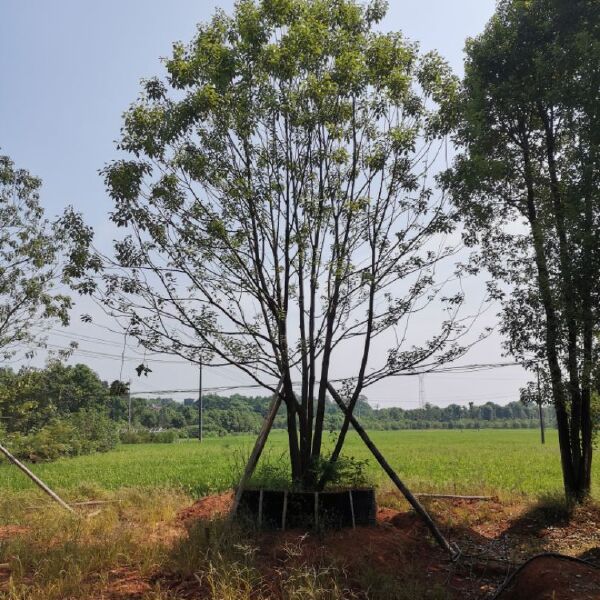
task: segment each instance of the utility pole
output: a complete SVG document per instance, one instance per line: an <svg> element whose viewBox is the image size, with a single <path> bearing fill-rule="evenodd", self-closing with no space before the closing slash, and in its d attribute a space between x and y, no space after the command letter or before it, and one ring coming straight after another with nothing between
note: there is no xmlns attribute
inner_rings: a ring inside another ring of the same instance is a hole
<svg viewBox="0 0 600 600"><path fill-rule="evenodd" d="M132 419L132 412L131 393L130 389L131 385L131 379L129 379L127 387L128 405L128 430L131 431Z"/></svg>
<svg viewBox="0 0 600 600"><path fill-rule="evenodd" d="M199 419L198 423L199 429L199 441L202 442L203 440L203 408L202 385L202 358L200 358L199 365L199 385L198 406L199 416L198 414Z"/></svg>
<svg viewBox="0 0 600 600"><path fill-rule="evenodd" d="M545 445L545 433L544 420L542 406L542 401L540 381L539 370L539 365L536 369L537 373L537 379L538 401L539 415L541 438L541 443Z"/></svg>

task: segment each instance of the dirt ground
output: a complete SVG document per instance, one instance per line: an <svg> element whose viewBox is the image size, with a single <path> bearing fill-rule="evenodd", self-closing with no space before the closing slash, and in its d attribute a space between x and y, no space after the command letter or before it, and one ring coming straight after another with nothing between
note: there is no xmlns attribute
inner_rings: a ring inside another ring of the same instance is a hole
<svg viewBox="0 0 600 600"><path fill-rule="evenodd" d="M260 597L281 598L279 579L296 566L341 564L349 584L349 598L371 598L365 587L365 572L371 572L373 577L399 581L398 575L408 573L419 590L419 598L522 600L600 600L600 507L593 505L581 508L569 516L552 505L504 504L495 499L480 501L456 500L428 500L427 505L448 538L460 548L460 557L453 561L431 540L424 525L395 493L381 495L376 527L365 527L323 532L292 531L255 533L248 542L264 583ZM211 598L199 576L188 577L160 571L144 576L129 568L119 567L109 573L109 594L101 597L116 600L142 599L159 582L161 589L169 589L178 598ZM180 511L174 522L164 523L164 530L174 545L192 529L224 516L231 506L232 494L228 493L204 498ZM535 555L549 552L565 554L582 560L575 561L553 556L542 556L517 569ZM0 540L20 535L20 528L0 527ZM0 588L9 575L5 566L0 565ZM353 573L361 573L360 579L353 580ZM438 590L437 594L428 595L427 590ZM412 598L409 591L403 598ZM211 535L207 525L206 536Z"/></svg>
<svg viewBox="0 0 600 600"><path fill-rule="evenodd" d="M593 506L583 507L569 517L552 506L538 505L530 506L502 504L496 499L482 501L460 500L432 500L428 502L429 508L444 525L447 537L462 550L459 559L453 563L429 538L423 524L413 512L387 506L378 509L377 527L340 530L323 535L295 531L262 533L257 538L262 568L267 572L287 558L290 545L296 546L300 563L317 563L324 555L344 562L349 571L369 565L376 572L393 574L408 566L413 572L420 571L426 579L446 588L451 598L472 599L492 598L499 592L496 600L561 600L565 599L600 600L600 507ZM202 499L180 513L179 518L188 525L196 519L205 519L225 514L231 506L231 493ZM526 565L514 578L509 579L519 566L533 556L548 552L562 553L585 560L590 565L550 556L542 556ZM381 499L384 504L403 504L394 492Z"/></svg>

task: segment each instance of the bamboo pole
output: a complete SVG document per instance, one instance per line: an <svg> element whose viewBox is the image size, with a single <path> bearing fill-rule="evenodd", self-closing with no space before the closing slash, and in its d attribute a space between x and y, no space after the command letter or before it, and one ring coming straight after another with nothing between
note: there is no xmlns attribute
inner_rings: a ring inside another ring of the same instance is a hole
<svg viewBox="0 0 600 600"><path fill-rule="evenodd" d="M414 496L421 498L441 499L458 500L481 501L490 501L496 498L493 496L471 496L448 494L417 493L415 493Z"/></svg>
<svg viewBox="0 0 600 600"><path fill-rule="evenodd" d="M281 531L285 531L286 525L287 510L288 496L288 492L286 489L284 492L283 504L282 515Z"/></svg>
<svg viewBox="0 0 600 600"><path fill-rule="evenodd" d="M262 528L263 514L263 508L264 492L263 488L261 488L259 494L259 499L258 520L258 525L259 529Z"/></svg>
<svg viewBox="0 0 600 600"><path fill-rule="evenodd" d="M250 456L235 494L233 505L228 520L232 520L235 516L244 490L255 469L265 445L269 434L282 401L281 390L282 382L280 382L277 387L276 393L274 397Z"/></svg>
<svg viewBox="0 0 600 600"><path fill-rule="evenodd" d="M457 550L453 548L443 535L431 517L422 505L403 482L401 480L369 437L363 428L348 409L339 395L331 383L327 383L327 388L333 398L378 462L404 496L426 525L439 545L454 559L458 554Z"/></svg>
<svg viewBox="0 0 600 600"><path fill-rule="evenodd" d="M0 452L5 455L7 459L22 471L41 489L48 495L65 509L72 513L76 512L65 502L52 490L22 463L15 457L4 447L0 444Z"/></svg>
<svg viewBox="0 0 600 600"><path fill-rule="evenodd" d="M352 527L354 530L356 527L354 505L352 491L351 489L348 491L349 495L349 501L351 513Z"/></svg>

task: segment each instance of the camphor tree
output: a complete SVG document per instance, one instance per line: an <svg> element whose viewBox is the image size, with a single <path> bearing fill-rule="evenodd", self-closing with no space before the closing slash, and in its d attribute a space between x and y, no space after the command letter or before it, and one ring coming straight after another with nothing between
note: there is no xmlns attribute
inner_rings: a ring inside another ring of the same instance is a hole
<svg viewBox="0 0 600 600"><path fill-rule="evenodd" d="M497 280L497 295L503 299L503 326L509 351L534 372L542 364L543 383L549 380L557 418L565 492L569 502L583 501L590 491L593 424L591 406L597 350L600 250L598 235L600 220L599 176L600 172L600 14L597 3L589 0L503 0L482 36L468 42L461 125L458 140L464 148L448 178L455 202L466 222L466 241L481 248L480 261Z"/></svg>
<svg viewBox="0 0 600 600"><path fill-rule="evenodd" d="M69 240L64 220L48 221L39 200L40 180L30 175L26 170L16 169L9 157L0 155L0 362L9 358L24 349L28 354L43 341L43 330L52 323L68 324L71 302L68 296L61 292L61 284L68 281L71 262L76 263L77 252L86 248L88 230L81 228L78 245ZM79 216L69 210L64 217L74 224L80 221Z"/></svg>
<svg viewBox="0 0 600 600"><path fill-rule="evenodd" d="M233 364L255 382L276 393L279 381L287 415L292 477L299 485L314 486L321 458L327 386L336 371L351 411L365 388L387 377L450 361L463 352L470 323L455 269L436 274L439 263L457 251L449 237L454 224L443 197L434 195L428 175L443 137L444 111L452 106L458 84L437 54L423 55L399 34L378 33L373 28L386 14L383 1L363 6L349 0L245 0L237 3L233 17L218 12L189 45L175 44L172 57L166 61L167 80L146 80L140 99L126 112L120 147L128 156L105 167L104 176L115 205L112 220L129 231L116 245L114 259L106 264L101 281L87 280L108 311L127 320L128 329L146 348L199 361L201 351L215 364ZM416 345L406 345L408 323L412 315L434 304L443 310L438 328ZM349 424L346 419L332 459L336 460ZM380 362L373 360L376 343Z"/></svg>

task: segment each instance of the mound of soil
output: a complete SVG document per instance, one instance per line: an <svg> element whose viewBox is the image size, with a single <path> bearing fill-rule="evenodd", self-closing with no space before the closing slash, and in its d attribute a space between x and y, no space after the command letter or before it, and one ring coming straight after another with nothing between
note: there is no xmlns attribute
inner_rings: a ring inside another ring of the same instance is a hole
<svg viewBox="0 0 600 600"><path fill-rule="evenodd" d="M189 522L197 520L209 520L223 516L229 512L233 503L233 492L229 491L221 494L203 497L190 506L179 512L178 519L182 522Z"/></svg>
<svg viewBox="0 0 600 600"><path fill-rule="evenodd" d="M575 561L554 556L541 556L533 559L524 566L513 578L505 589L497 596L497 600L600 600L600 569Z"/></svg>
<svg viewBox="0 0 600 600"><path fill-rule="evenodd" d="M332 530L325 536L303 530L293 529L284 532L278 531L263 531L256 538L260 546L259 553L265 560L265 565L274 560L277 564L293 545L298 547L294 550L306 561L319 555L330 554L351 564L360 564L367 556L386 570L393 570L397 567L391 557L403 556L408 544L423 543L422 534L424 528L420 520L412 513L402 513L389 508L379 508L377 515L377 527L356 527L356 529ZM225 516L233 505L233 492L227 492L222 494L204 497L178 513L178 520L184 524L189 524L197 520L209 520ZM429 555L438 553L436 548L425 542Z"/></svg>
<svg viewBox="0 0 600 600"><path fill-rule="evenodd" d="M265 530L256 533L252 541L256 550L256 564L262 574L267 598L280 598L280 581L282 574L300 566L333 564L340 565L350 573L368 569L380 574L392 576L404 571L410 577L422 577L431 585L443 585L454 578L448 571L448 561L445 555L428 537L422 523L414 513L407 513L388 508L379 508L376 526L359 526L355 528L333 529L326 532L302 529L274 530ZM187 527L197 520L209 520L221 517L231 509L233 498L232 492L203 498L178 514L178 521ZM162 586L175 585L180 593L184 582L174 580L168 581L162 578ZM456 588L462 588L461 581L456 581ZM459 597L450 592L449 598ZM192 582L193 586L197 589L197 583ZM360 594L355 597L366 597Z"/></svg>

